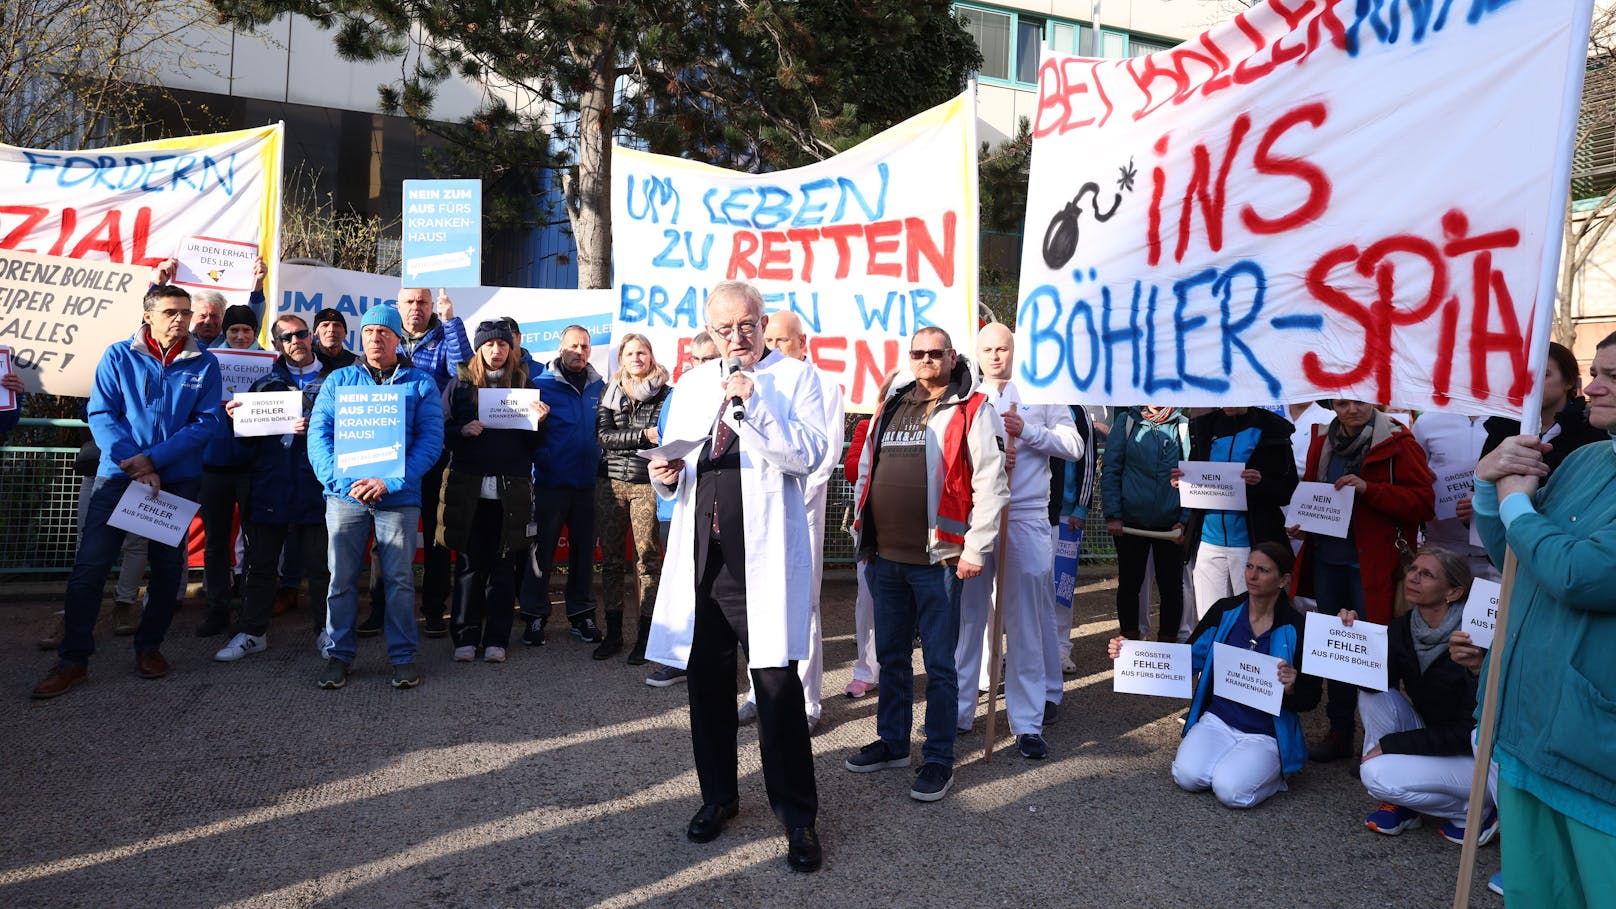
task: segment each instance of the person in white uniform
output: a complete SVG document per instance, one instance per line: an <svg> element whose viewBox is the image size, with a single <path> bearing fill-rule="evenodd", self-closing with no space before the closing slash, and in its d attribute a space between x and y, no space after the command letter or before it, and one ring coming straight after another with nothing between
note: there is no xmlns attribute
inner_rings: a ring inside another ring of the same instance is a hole
<svg viewBox="0 0 1616 909"><path fill-rule="evenodd" d="M994 322L979 331L977 355L983 378L979 389L1002 417L1007 437L1006 464L1010 477L1010 502L1006 528L1004 585L997 593L1007 639L1005 693L1011 730L1023 757L1039 761L1049 752L1042 735L1044 725L1054 722L1062 691L1060 638L1056 621L1052 540L1049 529L1050 457L1074 460L1083 457L1084 445L1066 405L1023 405L1013 381L1014 341L1010 329ZM974 722L989 609L994 593L997 554L991 554L980 575L963 583L956 662L959 684L959 729L968 730Z"/></svg>
<svg viewBox="0 0 1616 909"><path fill-rule="evenodd" d="M810 627L807 658L797 664L803 686L807 721L810 731L816 730L822 713L823 648L820 611L827 487L842 452L845 420L843 399L836 378L815 368L813 372L820 382L824 410L821 424L827 435L827 454L808 478L805 493L813 567L810 583ZM790 358L809 363L807 337L802 321L795 312L781 311L770 315L763 338L764 346ZM748 724L757 719L756 695L750 689L738 715L739 723Z"/></svg>

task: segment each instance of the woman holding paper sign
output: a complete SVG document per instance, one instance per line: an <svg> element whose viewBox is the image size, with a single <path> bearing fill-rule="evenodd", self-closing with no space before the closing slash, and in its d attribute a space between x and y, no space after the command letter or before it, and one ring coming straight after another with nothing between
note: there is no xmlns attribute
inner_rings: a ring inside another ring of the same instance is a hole
<svg viewBox="0 0 1616 909"><path fill-rule="evenodd" d="M1243 567L1247 593L1219 600L1203 616L1191 636L1193 669L1198 675L1184 735L1173 764L1173 780L1184 790L1195 792L1211 789L1222 804L1232 808L1250 808L1285 788L1284 777L1299 771L1308 758L1297 712L1310 710L1320 701L1321 679L1301 674L1303 615L1295 609L1286 593L1294 560L1288 547L1268 540L1253 547ZM1220 643L1280 658L1278 679L1285 692L1278 717L1212 693L1215 671L1212 645ZM1124 638L1119 635L1110 642L1111 658L1118 658Z"/></svg>
<svg viewBox="0 0 1616 909"><path fill-rule="evenodd" d="M1324 432L1313 435L1303 480L1332 484L1338 490L1351 486L1355 491L1347 538L1343 539L1286 528L1293 539L1303 539L1291 594L1316 597L1319 611L1329 615L1349 609L1377 624L1390 624L1404 554L1417 542L1419 525L1435 516L1434 475L1414 434L1368 402L1338 399L1330 403L1336 415ZM1330 733L1310 748L1309 757L1320 762L1351 756L1357 688L1331 680L1326 711L1330 721Z"/></svg>
<svg viewBox="0 0 1616 909"><path fill-rule="evenodd" d="M542 438L540 431L484 427L479 418L479 390L534 387L521 360L511 355L515 339L503 322L484 321L476 328L474 358L460 366L444 392L446 428L445 442L450 452L438 507L437 542L456 553L454 601L451 628L455 661L473 661L480 645L487 663L504 662L514 618L517 557L527 551L527 525L532 513L531 459ZM536 400L531 405L541 422L549 409Z"/></svg>
<svg viewBox="0 0 1616 909"><path fill-rule="evenodd" d="M594 659L605 660L621 650L627 566L625 551L632 535L640 610L637 639L627 659L630 665L643 665L662 562L656 523L657 498L651 486L647 461L636 452L655 447L660 443L659 416L670 389L668 370L656 362L649 339L640 334L628 334L620 341L617 354L618 368L601 398L596 421L597 435L603 454L599 469L600 482L595 485L598 535L603 554L602 574L606 625L605 637L593 653Z"/></svg>
<svg viewBox="0 0 1616 909"><path fill-rule="evenodd" d="M1420 824L1422 813L1444 820L1440 833L1450 841L1462 844L1474 758L1471 742L1478 679L1449 656L1449 639L1460 627L1473 576L1466 559L1448 550L1426 546L1414 561L1404 579L1404 594L1411 611L1393 620L1388 629L1388 688L1384 692L1362 690L1358 706L1366 729L1360 777L1370 795L1382 802L1365 820L1366 826L1380 834L1397 835ZM1483 846L1497 833L1497 811L1490 811L1478 840ZM1359 616L1346 609L1338 614L1349 627Z"/></svg>

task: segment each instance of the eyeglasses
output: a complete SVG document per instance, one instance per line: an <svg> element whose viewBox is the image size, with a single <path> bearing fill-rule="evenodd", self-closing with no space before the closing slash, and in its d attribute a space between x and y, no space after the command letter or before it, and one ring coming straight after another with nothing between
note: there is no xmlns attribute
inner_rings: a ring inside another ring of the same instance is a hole
<svg viewBox="0 0 1616 909"><path fill-rule="evenodd" d="M737 334L749 338L757 334L759 327L759 322L744 322L726 326L711 326L712 333L727 341Z"/></svg>
<svg viewBox="0 0 1616 909"><path fill-rule="evenodd" d="M165 309L153 311L153 315L170 321L174 321L189 320L192 315L192 310L176 310Z"/></svg>
<svg viewBox="0 0 1616 909"><path fill-rule="evenodd" d="M300 340L307 339L310 335L310 331L306 329L288 332L278 335L278 339L284 343L294 340Z"/></svg>
<svg viewBox="0 0 1616 909"><path fill-rule="evenodd" d="M952 351L952 347L945 349L913 349L909 351L910 360L919 361L926 359L941 361L948 353Z"/></svg>

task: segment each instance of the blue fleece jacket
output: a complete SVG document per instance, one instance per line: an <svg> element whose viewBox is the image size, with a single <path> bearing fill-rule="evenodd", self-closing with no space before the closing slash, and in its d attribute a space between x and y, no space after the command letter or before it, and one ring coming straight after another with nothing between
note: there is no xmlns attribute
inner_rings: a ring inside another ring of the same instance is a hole
<svg viewBox="0 0 1616 909"><path fill-rule="evenodd" d="M551 408L544 424L548 427L546 439L534 456L534 479L536 487L589 488L595 486L601 453L596 430L596 417L605 382L594 367L586 364L584 386L582 392L562 375L559 358L535 382L543 401Z"/></svg>
<svg viewBox="0 0 1616 909"><path fill-rule="evenodd" d="M455 376L457 367L468 360L473 352L462 320L457 317L444 322L434 315L429 328L419 340L412 342L407 339L402 340L398 351L401 356L407 356L415 368L432 376L440 395Z"/></svg>
<svg viewBox="0 0 1616 909"><path fill-rule="evenodd" d="M250 520L257 523L276 524L315 524L324 522L324 489L311 464L308 453L308 435L252 437L239 440L255 455ZM325 366L301 384L283 357L278 358L270 374L251 385L250 392L302 391L302 414L310 417L322 384L334 370Z"/></svg>
<svg viewBox="0 0 1616 909"><path fill-rule="evenodd" d="M203 468L202 450L210 440L226 432L219 405L223 392L217 361L188 336L176 358L165 366L147 346L148 327L143 324L129 340L110 345L97 366L87 412L91 432L102 453L97 475L108 478L125 476L118 463L140 454L148 455L163 482L200 478Z"/></svg>
<svg viewBox="0 0 1616 909"><path fill-rule="evenodd" d="M421 505L421 486L423 478L440 457L444 442L444 416L439 390L429 374L411 366L409 358L401 357L385 384L405 387L405 477L384 479L386 491L377 507L394 508ZM380 386L367 367L360 361L331 373L323 383L310 418L308 441L309 459L329 499L346 497L355 480L338 476L334 448L335 389L347 386Z"/></svg>

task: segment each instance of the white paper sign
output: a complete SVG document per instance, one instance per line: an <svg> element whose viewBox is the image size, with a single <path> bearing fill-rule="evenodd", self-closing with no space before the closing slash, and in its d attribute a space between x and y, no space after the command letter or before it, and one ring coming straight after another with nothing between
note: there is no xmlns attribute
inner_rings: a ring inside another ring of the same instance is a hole
<svg viewBox="0 0 1616 909"><path fill-rule="evenodd" d="M18 405L16 393L0 385L0 411L10 411L15 409ZM0 375L6 375L12 373L12 352L10 347L0 345Z"/></svg>
<svg viewBox="0 0 1616 909"><path fill-rule="evenodd" d="M1180 461L1178 467L1184 474L1178 484L1181 506L1187 508L1244 512L1247 508L1247 487L1240 474L1246 467L1240 463Z"/></svg>
<svg viewBox="0 0 1616 909"><path fill-rule="evenodd" d="M1501 591L1500 583L1477 577L1473 582L1469 596L1464 607L1463 618L1460 629L1469 635L1474 645L1486 649L1491 648L1495 632L1495 625Z"/></svg>
<svg viewBox="0 0 1616 909"><path fill-rule="evenodd" d="M1284 692L1278 677L1279 658L1243 648L1214 642L1213 649L1213 691L1214 695L1278 716L1281 710Z"/></svg>
<svg viewBox="0 0 1616 909"><path fill-rule="evenodd" d="M1457 517L1456 509L1458 501L1473 496L1474 465L1467 467L1453 469L1439 474L1434 484L1436 498L1435 507L1435 518L1439 520L1451 520Z"/></svg>
<svg viewBox="0 0 1616 909"><path fill-rule="evenodd" d="M539 389L519 388L479 388L478 393L478 419L487 429L509 429L536 430L540 422L531 405L540 401Z"/></svg>
<svg viewBox="0 0 1616 909"><path fill-rule="evenodd" d="M302 393L297 391L238 393L234 399L242 403L234 412L232 423L235 437L275 436L293 432L295 423L302 418Z"/></svg>
<svg viewBox="0 0 1616 909"><path fill-rule="evenodd" d="M247 392L253 383L270 374L277 356L274 352L237 350L220 348L210 350L219 364L225 402L232 400L236 394Z"/></svg>
<svg viewBox="0 0 1616 909"><path fill-rule="evenodd" d="M258 254L258 244L192 235L183 242L177 254L178 267L173 282L180 285L223 291L250 291L253 284L253 267Z"/></svg>
<svg viewBox="0 0 1616 909"><path fill-rule="evenodd" d="M1387 690L1387 655L1388 645L1387 626L1359 620L1347 628L1337 616L1311 612L1306 614L1302 663L1308 674L1378 691Z"/></svg>
<svg viewBox="0 0 1616 909"><path fill-rule="evenodd" d="M1339 490L1333 488L1333 484L1316 482L1301 482L1297 486L1291 500L1290 513L1290 523L1300 526L1301 530L1344 539L1348 536L1355 493L1353 486L1346 486Z"/></svg>
<svg viewBox="0 0 1616 909"><path fill-rule="evenodd" d="M706 437L693 440L683 440L668 442L654 448L640 450L635 453L647 460L661 458L671 461L680 459L697 449L706 442Z"/></svg>
<svg viewBox="0 0 1616 909"><path fill-rule="evenodd" d="M165 492L159 492L153 497L151 487L141 482L131 482L107 521L108 525L125 530L167 546L176 547L181 546L185 535L199 507L199 503Z"/></svg>
<svg viewBox="0 0 1616 909"><path fill-rule="evenodd" d="M1113 690L1118 693L1149 695L1187 699L1193 697L1192 672L1192 645L1186 644L1128 641L1123 643L1114 667Z"/></svg>

